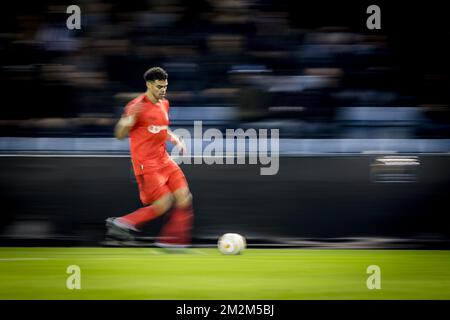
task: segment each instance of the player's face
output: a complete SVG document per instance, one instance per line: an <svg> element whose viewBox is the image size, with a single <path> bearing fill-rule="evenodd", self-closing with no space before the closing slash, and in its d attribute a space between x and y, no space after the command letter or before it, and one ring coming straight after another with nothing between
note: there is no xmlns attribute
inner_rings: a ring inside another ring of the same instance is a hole
<svg viewBox="0 0 450 320"><path fill-rule="evenodd" d="M162 99L165 97L167 90L168 85L168 81L166 80L153 80L155 81L147 82L147 86L153 96L157 99Z"/></svg>

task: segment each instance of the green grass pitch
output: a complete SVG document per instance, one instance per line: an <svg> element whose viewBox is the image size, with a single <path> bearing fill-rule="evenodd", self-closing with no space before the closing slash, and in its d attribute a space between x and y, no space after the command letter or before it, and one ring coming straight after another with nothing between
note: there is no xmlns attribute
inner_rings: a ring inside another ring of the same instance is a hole
<svg viewBox="0 0 450 320"><path fill-rule="evenodd" d="M14 248L0 248L0 299L143 299L186 300L247 299L251 300L280 299L292 300L317 299L450 299L450 251L418 250L378 250L272 249L247 249L243 254L235 256L224 256L213 248L188 248L185 253L168 253L160 249L148 248ZM371 265L378 265L381 270L381 289L368 290L366 283L369 275L366 268ZM80 290L70 290L65 286L68 278L67 267L75 264L81 269Z"/></svg>

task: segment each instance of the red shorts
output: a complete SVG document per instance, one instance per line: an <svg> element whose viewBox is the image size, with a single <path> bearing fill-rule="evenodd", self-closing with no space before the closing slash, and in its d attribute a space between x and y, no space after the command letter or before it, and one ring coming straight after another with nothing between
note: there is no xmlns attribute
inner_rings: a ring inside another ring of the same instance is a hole
<svg viewBox="0 0 450 320"><path fill-rule="evenodd" d="M146 167L144 166L141 174L136 175L139 188L141 202L145 205L148 205L166 195L182 188L189 187L182 171L174 161L169 161L168 164L160 168Z"/></svg>

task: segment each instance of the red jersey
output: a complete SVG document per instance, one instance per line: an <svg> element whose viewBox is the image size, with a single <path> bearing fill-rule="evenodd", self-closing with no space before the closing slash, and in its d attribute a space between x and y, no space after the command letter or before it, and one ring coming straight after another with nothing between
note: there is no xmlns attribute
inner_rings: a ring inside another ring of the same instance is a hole
<svg viewBox="0 0 450 320"><path fill-rule="evenodd" d="M169 117L168 119L169 105L169 101L165 99L161 99L157 103L153 103L144 93L128 103L125 108L123 116L128 116L135 115L136 121L134 125L129 131L130 151L134 169L136 175L143 174L144 167L156 169L163 167L171 160L166 150L166 141L168 133Z"/></svg>

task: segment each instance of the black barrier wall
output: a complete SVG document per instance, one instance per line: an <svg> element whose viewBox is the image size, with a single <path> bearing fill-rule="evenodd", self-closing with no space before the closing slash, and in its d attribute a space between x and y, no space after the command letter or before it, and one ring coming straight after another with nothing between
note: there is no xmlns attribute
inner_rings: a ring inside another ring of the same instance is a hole
<svg viewBox="0 0 450 320"><path fill-rule="evenodd" d="M352 156L323 156L281 157L278 175L270 176L260 176L260 165L182 165L194 196L195 214L194 240L215 239L221 234L227 232L239 232L251 239L364 237L430 237L448 239L450 235L448 190L450 186L450 156L418 155L407 157L412 164L393 167L380 165L380 156L370 155ZM0 229L1 239L72 239L84 243L95 243L102 240L104 235L104 220L108 217L121 215L132 211L140 206L137 189L128 157L86 156L20 156L4 156L0 158L1 168L0 178L2 211ZM155 236L164 218L160 218L141 232L142 236Z"/></svg>

